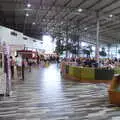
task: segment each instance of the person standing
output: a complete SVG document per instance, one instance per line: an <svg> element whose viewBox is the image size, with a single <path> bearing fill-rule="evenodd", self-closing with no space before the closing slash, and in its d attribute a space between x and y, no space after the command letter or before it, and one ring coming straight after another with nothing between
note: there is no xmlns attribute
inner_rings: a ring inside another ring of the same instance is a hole
<svg viewBox="0 0 120 120"><path fill-rule="evenodd" d="M28 64L29 72L31 72L32 62L32 60L27 58L26 59L26 60Z"/></svg>
<svg viewBox="0 0 120 120"><path fill-rule="evenodd" d="M11 75L11 79L14 79L14 61L12 56L10 56L10 63Z"/></svg>
<svg viewBox="0 0 120 120"><path fill-rule="evenodd" d="M38 54L37 56L37 64L39 64L40 60L40 58Z"/></svg>
<svg viewBox="0 0 120 120"><path fill-rule="evenodd" d="M22 74L21 72L22 76L22 80L24 80L24 76L25 64L25 60L22 56L22 72L21 70Z"/></svg>
<svg viewBox="0 0 120 120"><path fill-rule="evenodd" d="M19 55L17 55L16 58L16 63L17 73L18 79L22 79L22 57Z"/></svg>
<svg viewBox="0 0 120 120"><path fill-rule="evenodd" d="M57 65L58 67L60 62L59 56L56 57Z"/></svg>

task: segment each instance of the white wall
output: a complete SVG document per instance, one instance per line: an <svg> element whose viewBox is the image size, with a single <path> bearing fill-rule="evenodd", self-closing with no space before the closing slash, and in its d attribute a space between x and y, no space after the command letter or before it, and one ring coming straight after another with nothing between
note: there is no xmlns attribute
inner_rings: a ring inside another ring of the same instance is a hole
<svg viewBox="0 0 120 120"><path fill-rule="evenodd" d="M5 41L8 45L17 46L23 46L24 48L24 46L29 48L32 49L43 49L43 47L40 40L36 39L26 36L23 35L23 33L10 29L2 26L0 26L0 42L4 42ZM11 35L11 33L13 30L16 34L17 32L17 36L15 36ZM29 39L25 40L22 38L25 37ZM36 42L33 42L34 39Z"/></svg>

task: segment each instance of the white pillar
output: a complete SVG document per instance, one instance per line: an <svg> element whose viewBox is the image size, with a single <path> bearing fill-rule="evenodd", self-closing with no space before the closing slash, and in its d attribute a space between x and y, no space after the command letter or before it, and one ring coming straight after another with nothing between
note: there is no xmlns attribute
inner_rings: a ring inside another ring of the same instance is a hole
<svg viewBox="0 0 120 120"><path fill-rule="evenodd" d="M97 30L96 39L97 37L96 42L96 57L98 64L99 62L99 34L100 24L99 17L99 13L97 13Z"/></svg>
<svg viewBox="0 0 120 120"><path fill-rule="evenodd" d="M108 58L111 58L110 53L110 46L108 46Z"/></svg>
<svg viewBox="0 0 120 120"><path fill-rule="evenodd" d="M116 43L116 58L118 54L118 47Z"/></svg>
<svg viewBox="0 0 120 120"><path fill-rule="evenodd" d="M68 27L67 25L66 32L66 45L68 45ZM66 50L66 57L67 59L69 52L68 54L68 50Z"/></svg>

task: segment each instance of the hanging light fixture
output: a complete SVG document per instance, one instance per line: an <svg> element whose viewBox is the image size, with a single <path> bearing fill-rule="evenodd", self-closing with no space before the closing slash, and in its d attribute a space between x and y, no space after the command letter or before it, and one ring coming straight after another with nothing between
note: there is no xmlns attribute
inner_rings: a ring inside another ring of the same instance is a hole
<svg viewBox="0 0 120 120"><path fill-rule="evenodd" d="M113 16L114 15L110 14L109 17L112 18Z"/></svg>
<svg viewBox="0 0 120 120"><path fill-rule="evenodd" d="M84 10L80 8L79 7L78 12L82 12Z"/></svg>
<svg viewBox="0 0 120 120"><path fill-rule="evenodd" d="M36 25L36 23L34 22L31 24Z"/></svg>
<svg viewBox="0 0 120 120"><path fill-rule="evenodd" d="M30 2L29 4L28 2L27 7L30 8L31 6Z"/></svg>
<svg viewBox="0 0 120 120"><path fill-rule="evenodd" d="M26 14L27 18L29 15L27 12Z"/></svg>
<svg viewBox="0 0 120 120"><path fill-rule="evenodd" d="M87 26L86 28L85 26L84 30L88 30Z"/></svg>

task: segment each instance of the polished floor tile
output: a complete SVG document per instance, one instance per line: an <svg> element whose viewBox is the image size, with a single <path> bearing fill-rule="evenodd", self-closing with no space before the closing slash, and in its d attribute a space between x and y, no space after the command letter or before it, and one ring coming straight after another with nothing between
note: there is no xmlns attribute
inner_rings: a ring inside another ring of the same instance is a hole
<svg viewBox="0 0 120 120"><path fill-rule="evenodd" d="M25 74L25 81L20 81L14 82L13 90L13 94L9 97L7 97L1 98L0 103L0 120L118 120L120 117L120 108L109 104L108 99L108 85L104 84L92 84L82 83L66 80L63 79L60 75L60 71L58 67L54 64L47 68L43 68L37 67L33 68L31 73L27 72Z"/></svg>

